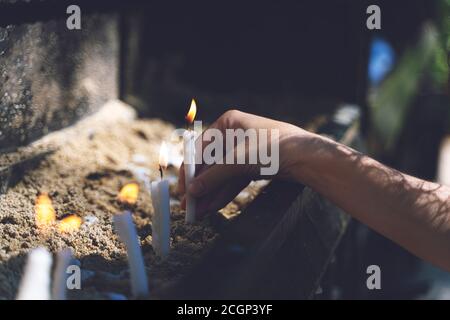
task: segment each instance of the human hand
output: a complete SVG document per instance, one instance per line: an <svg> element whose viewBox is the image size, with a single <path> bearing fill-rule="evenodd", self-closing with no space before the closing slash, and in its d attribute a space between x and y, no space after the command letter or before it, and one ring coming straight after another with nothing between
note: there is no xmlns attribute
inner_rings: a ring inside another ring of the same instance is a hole
<svg viewBox="0 0 450 320"><path fill-rule="evenodd" d="M187 191L185 190L184 165L180 166L178 190L182 194L188 192L197 199L197 217L202 217L207 213L216 211L222 208L234 198L252 180L264 178L296 179L293 170L301 166L302 160L301 153L297 152L310 133L294 125L234 110L230 110L225 113L196 139L196 152L203 152L208 145L213 141L210 129L216 129L222 133L224 149L223 163L215 163L208 165L204 163L196 165L196 176L191 183ZM245 163L237 165L237 159L239 152L238 148L239 142L234 138L233 148L227 147L226 132L230 130L244 130L253 129L257 138L257 144L250 145L249 139L245 139ZM259 152L262 146L266 152L270 150L279 154L269 154L274 161L278 161L276 173L268 176L260 174L267 163L262 164L259 158L255 163L249 163L250 156L249 152L255 151ZM235 164L227 164L226 157L232 151ZM267 136L265 140L260 137L263 133ZM183 209L185 205L184 198L182 204Z"/></svg>

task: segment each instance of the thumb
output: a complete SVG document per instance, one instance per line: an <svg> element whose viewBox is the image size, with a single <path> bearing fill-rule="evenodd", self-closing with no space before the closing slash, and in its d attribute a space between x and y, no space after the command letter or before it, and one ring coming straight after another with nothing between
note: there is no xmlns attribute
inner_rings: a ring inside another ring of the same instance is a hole
<svg viewBox="0 0 450 320"><path fill-rule="evenodd" d="M245 169L246 165L215 164L204 171L200 173L200 175L194 178L190 184L188 190L189 193L195 197L200 197L219 188L237 177L241 176L245 173Z"/></svg>

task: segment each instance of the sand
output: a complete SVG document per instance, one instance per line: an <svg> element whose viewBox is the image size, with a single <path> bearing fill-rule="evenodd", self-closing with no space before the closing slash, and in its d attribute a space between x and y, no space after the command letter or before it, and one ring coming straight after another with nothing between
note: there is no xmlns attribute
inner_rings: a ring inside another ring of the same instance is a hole
<svg viewBox="0 0 450 320"><path fill-rule="evenodd" d="M152 180L158 178L158 154L161 141L167 140L174 127L170 124L157 119L145 120L135 120L128 106L116 102L104 110L72 127L48 136L35 144L31 149L39 150L46 149L52 151L41 157L34 157L15 166L10 187L0 198L0 299L15 299L27 254L32 248L43 246L54 253L65 248L72 248L75 257L82 270L82 290L70 290L67 295L72 299L110 299L113 292L131 299L128 269L125 248L114 232L112 224L113 215L127 209L132 211L140 241L149 280L151 298L158 298L158 292L184 276L201 259L202 255L214 242L225 224L252 200L257 193L258 188L250 188L244 192L220 214L214 215L194 225L185 225L184 214L179 205L179 196L176 191L178 168L181 155L180 145L171 145L172 164L165 173L170 182L171 206L171 254L164 260L155 255L152 246L152 219L153 209L150 195L142 181L143 175L148 174ZM84 221L80 229L72 233L61 233L56 229L40 230L35 223L35 202L38 195L45 192L51 197L58 220L70 214L78 214ZM137 182L141 188L135 205L126 205L119 202L117 196L122 186L131 182ZM13 159L30 152L30 147L8 156Z"/></svg>

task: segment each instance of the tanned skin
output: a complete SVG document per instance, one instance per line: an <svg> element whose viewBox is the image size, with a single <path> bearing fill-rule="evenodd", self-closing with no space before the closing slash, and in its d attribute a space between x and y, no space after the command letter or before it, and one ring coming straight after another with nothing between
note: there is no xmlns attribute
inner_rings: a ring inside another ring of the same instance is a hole
<svg viewBox="0 0 450 320"><path fill-rule="evenodd" d="M280 166L278 174L271 178L296 181L307 185L327 198L355 218L376 231L391 239L412 253L450 272L450 188L446 186L413 177L390 168L369 157L341 144L293 125L245 113L235 110L231 110L222 115L211 127L224 131L228 129L278 129L280 134ZM197 165L196 176L187 191L197 198L197 214L200 218L209 212L213 212L223 207L229 202L252 180L261 178L258 165L224 164L216 164L208 166ZM185 194L183 164L180 169L179 184L179 191ZM199 137L196 142L198 150L202 150L206 143Z"/></svg>

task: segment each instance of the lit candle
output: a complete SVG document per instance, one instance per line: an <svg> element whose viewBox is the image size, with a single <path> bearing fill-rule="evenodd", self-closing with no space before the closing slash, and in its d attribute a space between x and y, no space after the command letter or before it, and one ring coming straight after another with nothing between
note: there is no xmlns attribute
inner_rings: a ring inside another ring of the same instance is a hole
<svg viewBox="0 0 450 320"><path fill-rule="evenodd" d="M167 168L168 160L168 152L166 144L163 142L161 145L159 159L159 168L161 176L161 181L153 181L150 186L151 190L152 204L153 204L154 212L152 223L152 245L157 255L164 257L169 253L170 247L170 210L169 187L168 180L163 179L163 170Z"/></svg>
<svg viewBox="0 0 450 320"><path fill-rule="evenodd" d="M126 247L130 271L132 292L135 297L144 297L148 295L148 285L143 258L136 231L131 214L128 210L123 213L114 215L114 225L117 233Z"/></svg>
<svg viewBox="0 0 450 320"><path fill-rule="evenodd" d="M52 255L44 248L40 247L35 249L34 249L29 253L23 277L20 284L18 293L17 300L50 300L50 271L52 263Z"/></svg>
<svg viewBox="0 0 450 320"><path fill-rule="evenodd" d="M51 226L55 223L56 219L56 214L50 198L47 193L42 193L37 197L35 207L35 218L37 227L42 231L48 231Z"/></svg>
<svg viewBox="0 0 450 320"><path fill-rule="evenodd" d="M56 265L53 276L52 292L52 296L53 300L66 300L67 278L67 269L72 259L72 249L66 249L58 252Z"/></svg>
<svg viewBox="0 0 450 320"><path fill-rule="evenodd" d="M189 125L193 123L197 111L196 104L194 99L192 99L191 105L186 117L188 128L185 132L183 137L184 147L184 163L185 183L185 187L187 191L192 179L195 177L195 132L189 129ZM195 215L195 211L196 203L195 198L191 196L188 192L186 192L186 214L185 219L186 223L194 223L196 218Z"/></svg>

